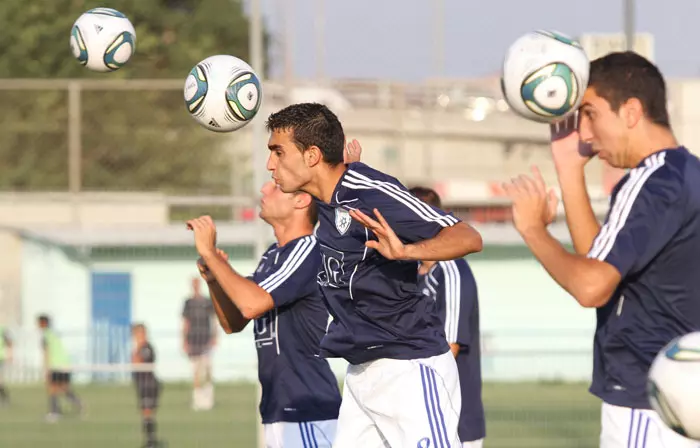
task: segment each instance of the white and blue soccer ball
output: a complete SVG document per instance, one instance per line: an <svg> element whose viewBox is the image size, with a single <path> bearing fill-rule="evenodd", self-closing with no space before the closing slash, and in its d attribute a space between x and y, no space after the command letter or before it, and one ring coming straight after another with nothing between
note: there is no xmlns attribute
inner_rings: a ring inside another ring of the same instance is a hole
<svg viewBox="0 0 700 448"><path fill-rule="evenodd" d="M554 122L563 119L578 109L588 83L590 62L584 50L577 41L561 33L553 31L538 30L526 34L517 39L509 48L505 56L502 69L501 86L504 97L514 112L525 118L540 122Z"/></svg>
<svg viewBox="0 0 700 448"><path fill-rule="evenodd" d="M261 83L259 77L250 65L238 58L228 55L216 55L207 58L200 62L192 69L186 79L184 89L184 98L187 109L191 116L201 125L210 130L218 132L230 132L242 128L254 118L260 108L262 97Z"/></svg>
<svg viewBox="0 0 700 448"><path fill-rule="evenodd" d="M653 362L649 372L647 387L648 394L651 405L668 427L677 433L689 439L700 441L700 332L693 332L680 337L676 338L660 351Z"/></svg>
<svg viewBox="0 0 700 448"><path fill-rule="evenodd" d="M135 52L136 35L133 25L125 15L118 11L110 8L94 8L84 13L76 20L71 31L70 44L71 50L74 56L81 64L94 71L103 72L115 71L125 65Z"/></svg>

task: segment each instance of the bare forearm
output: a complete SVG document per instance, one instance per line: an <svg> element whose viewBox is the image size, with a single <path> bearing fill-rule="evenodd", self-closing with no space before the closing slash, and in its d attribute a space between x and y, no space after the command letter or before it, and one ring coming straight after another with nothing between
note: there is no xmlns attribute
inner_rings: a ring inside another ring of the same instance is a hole
<svg viewBox="0 0 700 448"><path fill-rule="evenodd" d="M253 319L262 315L274 307L274 303L270 295L263 289L254 282L242 276L233 270L227 261L215 254L203 256L204 260L210 271L214 276L223 293L221 299L228 298L228 301L233 303L242 316L247 319ZM219 304L226 301L220 300Z"/></svg>
<svg viewBox="0 0 700 448"><path fill-rule="evenodd" d="M596 236L600 230L600 225L595 216L587 190L585 182L585 177L583 167L566 169L557 169L562 194L562 198L565 210L567 224L575 250L577 254L584 255L588 253Z"/></svg>
<svg viewBox="0 0 700 448"><path fill-rule="evenodd" d="M601 275L601 270L606 270L605 274L610 274L609 269L615 269L610 266L597 260L592 260L580 255L570 253L544 228L522 234L526 243L534 255L553 279L584 307L598 307L603 305L609 300L611 292L616 285L609 281L610 284L602 283L600 279L611 277Z"/></svg>
<svg viewBox="0 0 700 448"><path fill-rule="evenodd" d="M212 301L217 317L222 328L228 334L243 331L249 320L244 317L236 306L226 294L217 281L207 282Z"/></svg>
<svg viewBox="0 0 700 448"><path fill-rule="evenodd" d="M407 259L413 260L430 261L439 261L452 260L463 257L471 253L481 252L483 244L481 236L474 228L463 222L461 222L453 226L444 228L433 238L416 243L407 245L406 250Z"/></svg>

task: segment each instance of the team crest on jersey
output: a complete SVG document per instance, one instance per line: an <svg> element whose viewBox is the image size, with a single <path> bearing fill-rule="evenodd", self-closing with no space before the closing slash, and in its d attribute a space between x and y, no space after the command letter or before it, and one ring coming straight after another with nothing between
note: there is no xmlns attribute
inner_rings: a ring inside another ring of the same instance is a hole
<svg viewBox="0 0 700 448"><path fill-rule="evenodd" d="M335 222L336 228L341 235L345 234L349 228L352 221L352 219L349 214L348 210L341 208L335 208Z"/></svg>

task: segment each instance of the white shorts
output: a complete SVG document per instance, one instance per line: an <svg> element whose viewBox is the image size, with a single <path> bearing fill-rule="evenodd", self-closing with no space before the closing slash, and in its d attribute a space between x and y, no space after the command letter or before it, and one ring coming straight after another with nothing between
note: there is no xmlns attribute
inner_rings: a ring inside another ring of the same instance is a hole
<svg viewBox="0 0 700 448"><path fill-rule="evenodd" d="M264 425L265 439L265 448L331 448L333 440L335 436L337 420L324 420L326 421L302 422L278 422Z"/></svg>
<svg viewBox="0 0 700 448"><path fill-rule="evenodd" d="M666 426L655 411L643 409L635 409L603 403L601 414L601 427L600 448L700 448L700 443L685 438L679 435Z"/></svg>
<svg viewBox="0 0 700 448"><path fill-rule="evenodd" d="M461 446L458 434L458 424L461 405L461 396L456 362L451 353L447 353L426 359L408 360L380 359L362 364L348 366L338 422L338 429L333 448L413 447L422 448L450 447L456 448Z"/></svg>
<svg viewBox="0 0 700 448"><path fill-rule="evenodd" d="M462 442L462 448L482 448L483 446L484 439L478 439L480 440L466 442Z"/></svg>

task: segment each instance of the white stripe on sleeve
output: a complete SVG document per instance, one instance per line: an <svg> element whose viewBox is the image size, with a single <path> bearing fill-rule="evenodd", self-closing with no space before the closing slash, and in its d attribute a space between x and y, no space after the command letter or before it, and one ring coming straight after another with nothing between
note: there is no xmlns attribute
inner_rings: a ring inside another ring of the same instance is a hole
<svg viewBox="0 0 700 448"><path fill-rule="evenodd" d="M298 240L288 258L285 260L280 269L259 284L260 287L264 289L269 293L285 282L302 264L315 247L317 239L313 236L308 236Z"/></svg>
<svg viewBox="0 0 700 448"><path fill-rule="evenodd" d="M607 221L596 238L592 247L588 254L588 257L604 261L613 248L619 233L624 228L635 201L648 178L655 172L664 165L665 159L665 152L654 154L647 159L644 166L633 170L625 183L620 190L617 196Z"/></svg>
<svg viewBox="0 0 700 448"><path fill-rule="evenodd" d="M382 192L408 207L412 211L423 220L431 222L436 222L443 227L448 227L455 224L459 221L451 215L441 215L430 206L413 195L409 192L390 182L374 180L353 170L348 169L342 183L344 187L352 189L374 189Z"/></svg>
<svg viewBox="0 0 700 448"><path fill-rule="evenodd" d="M446 338L448 343L456 343L458 338L461 298L461 276L459 270L455 261L444 261L439 263L443 271L445 299L445 330Z"/></svg>

